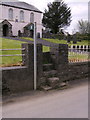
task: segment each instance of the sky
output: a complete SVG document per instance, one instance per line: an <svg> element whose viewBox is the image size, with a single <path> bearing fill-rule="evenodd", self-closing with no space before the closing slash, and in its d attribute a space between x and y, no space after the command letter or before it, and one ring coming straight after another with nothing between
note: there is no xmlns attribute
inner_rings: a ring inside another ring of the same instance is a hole
<svg viewBox="0 0 90 120"><path fill-rule="evenodd" d="M72 17L72 21L69 27L67 28L65 28L65 30L72 34L73 33L77 31L78 27L78 21L82 19L84 20L88 20L88 4L89 0L63 0L66 4L67 2L68 7L72 8L71 9ZM53 2L55 0L21 0L19 1L24 1L35 6L40 10L41 10L43 13L46 7L47 9L47 5L49 2Z"/></svg>
<svg viewBox="0 0 90 120"><path fill-rule="evenodd" d="M87 11L90 11L90 9L88 9L88 3L90 0L63 0L65 4L66 2L69 8L70 6L72 15L72 21L69 27L67 28L65 28L65 30L72 34L73 33L77 31L78 29L78 21L82 19L84 20L88 20L88 16L90 13ZM43 12L44 12L45 8L47 8L47 4L50 2L53 2L55 0L19 0L19 1L23 1L33 5ZM12 0L9 1L14 1ZM15 0L15 1L17 1L18 0Z"/></svg>

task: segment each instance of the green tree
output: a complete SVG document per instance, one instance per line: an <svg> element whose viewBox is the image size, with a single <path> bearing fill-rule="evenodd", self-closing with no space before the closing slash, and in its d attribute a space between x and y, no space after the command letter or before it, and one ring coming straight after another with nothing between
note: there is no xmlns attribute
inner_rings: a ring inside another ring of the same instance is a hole
<svg viewBox="0 0 90 120"><path fill-rule="evenodd" d="M44 13L43 16L43 20L42 20L44 27L48 28L53 32L51 33L57 34L58 31L59 33L59 29L64 27L65 26L69 26L71 21L71 12L70 7L66 6L68 5L66 4L61 0L60 2L53 2L48 4L47 7L48 5L48 11L46 8Z"/></svg>
<svg viewBox="0 0 90 120"><path fill-rule="evenodd" d="M79 22L78 20L78 25L79 31L81 34L85 34L89 33L90 35L90 22L86 21L88 20L83 21L85 20L80 20Z"/></svg>

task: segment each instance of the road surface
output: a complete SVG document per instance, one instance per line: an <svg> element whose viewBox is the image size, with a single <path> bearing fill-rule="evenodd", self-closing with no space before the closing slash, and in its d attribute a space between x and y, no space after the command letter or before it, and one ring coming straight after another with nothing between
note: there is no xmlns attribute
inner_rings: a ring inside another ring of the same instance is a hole
<svg viewBox="0 0 90 120"><path fill-rule="evenodd" d="M33 98L31 98L31 97L25 100L12 103L4 105L3 106L3 118L88 118L88 85L86 84L69 89L61 90L59 90L55 92L49 92L49 94L41 95L40 97L40 95Z"/></svg>

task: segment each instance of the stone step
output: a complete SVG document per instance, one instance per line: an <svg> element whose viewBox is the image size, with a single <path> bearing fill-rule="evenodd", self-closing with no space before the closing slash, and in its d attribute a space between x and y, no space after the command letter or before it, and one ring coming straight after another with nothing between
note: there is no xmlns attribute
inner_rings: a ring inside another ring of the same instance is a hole
<svg viewBox="0 0 90 120"><path fill-rule="evenodd" d="M53 88L55 88L59 87L59 78L57 77L50 77L52 78L47 78L47 84Z"/></svg>
<svg viewBox="0 0 90 120"><path fill-rule="evenodd" d="M58 72L56 71L58 70L49 70L51 71L47 71L43 72L43 76L45 77L49 77L47 78L52 77L56 77Z"/></svg>
<svg viewBox="0 0 90 120"><path fill-rule="evenodd" d="M47 91L52 90L52 87L48 86L41 86L41 89Z"/></svg>
<svg viewBox="0 0 90 120"><path fill-rule="evenodd" d="M63 82L58 85L61 87L63 87L68 85L68 82Z"/></svg>
<svg viewBox="0 0 90 120"><path fill-rule="evenodd" d="M43 71L49 71L53 69L53 67L54 69L53 64L43 64Z"/></svg>

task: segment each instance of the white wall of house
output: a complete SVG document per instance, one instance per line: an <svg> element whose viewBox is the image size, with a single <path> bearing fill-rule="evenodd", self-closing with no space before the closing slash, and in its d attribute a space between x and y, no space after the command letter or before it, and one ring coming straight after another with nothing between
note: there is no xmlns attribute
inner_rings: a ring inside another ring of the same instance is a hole
<svg viewBox="0 0 90 120"><path fill-rule="evenodd" d="M90 0L88 3L88 20L90 23Z"/></svg>
<svg viewBox="0 0 90 120"><path fill-rule="evenodd" d="M0 20L2 20L2 6L0 4Z"/></svg>
<svg viewBox="0 0 90 120"><path fill-rule="evenodd" d="M0 19L3 19L3 20L7 19L12 25L12 31L14 36L17 36L18 34L19 29L22 33L23 31L23 27L24 27L28 24L30 23L30 16L31 12L35 13L34 14L34 22L38 23L37 24L37 32L41 33L40 34L40 37L42 37L42 13L26 10L21 9L12 7L4 6L2 6L2 18L0 16ZM8 11L11 7L13 10L13 20L9 20ZM24 14L24 20L22 23L20 20L20 11L23 10ZM18 22L15 22L16 19L18 19ZM0 6L0 12L1 10L1 4Z"/></svg>

